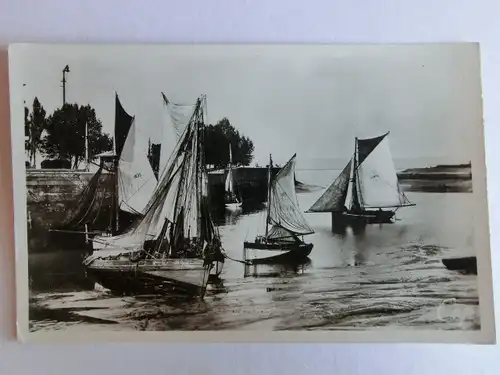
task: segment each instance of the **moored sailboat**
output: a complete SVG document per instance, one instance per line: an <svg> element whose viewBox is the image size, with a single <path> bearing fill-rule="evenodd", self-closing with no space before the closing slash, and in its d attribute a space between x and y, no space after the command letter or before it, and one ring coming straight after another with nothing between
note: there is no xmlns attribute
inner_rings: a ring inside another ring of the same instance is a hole
<svg viewBox="0 0 500 375"><path fill-rule="evenodd" d="M389 145L389 132L378 137L362 139L355 138L355 149L354 154L335 181L330 185L316 202L311 206L307 212L332 212L332 226L344 225L392 223L396 212L400 207L415 206L408 199L400 187Z"/></svg>
<svg viewBox="0 0 500 375"><path fill-rule="evenodd" d="M140 215L157 182L148 160L146 151L141 149L136 133L135 117L128 114L123 107L117 94L115 94L114 150L93 157L100 157L99 168L85 187L72 208L66 207L68 213L63 223L51 229L52 235L52 240L78 247L83 247L83 238L87 244L90 238L105 238L112 235L116 235L126 230ZM85 144L85 159L89 160L89 148L86 128Z"/></svg>
<svg viewBox="0 0 500 375"><path fill-rule="evenodd" d="M232 169L232 155L231 144L229 144L229 159L228 170L226 179L225 184L225 205L226 209L233 211L239 210L242 205L241 199L239 199L235 191L235 184L234 177Z"/></svg>
<svg viewBox="0 0 500 375"><path fill-rule="evenodd" d="M94 249L100 249L108 246L107 239L111 236L124 232L136 220L141 217L156 187L158 181L155 175L151 164L147 157L147 144L145 139L141 139L136 123L135 116L130 116L130 125L123 144L117 143L115 147L116 151L114 174L115 181L114 186L114 208L111 212L111 216L116 216L114 225L106 232L101 235L97 235L93 237L92 245ZM120 216L124 216L126 220L120 220Z"/></svg>
<svg viewBox="0 0 500 375"><path fill-rule="evenodd" d="M108 239L113 245L106 249L95 251L83 261L88 272L104 287L120 293L151 291L186 294L192 296L204 297L210 272L218 262L224 262L223 251L220 236L212 220L208 207L206 183L203 178L206 174L203 147L203 129L206 98L202 97L197 100L195 111L183 132L170 158L161 172L158 186L148 203L143 217L128 231L122 235Z"/></svg>
<svg viewBox="0 0 500 375"><path fill-rule="evenodd" d="M265 235L258 235L253 242L244 241L245 259L252 264L258 264L301 261L309 255L313 247L313 243L305 243L301 237L315 233L302 214L300 210L295 190L295 171L296 155L293 156L273 179L271 175L272 161L271 155L268 170L268 191Z"/></svg>

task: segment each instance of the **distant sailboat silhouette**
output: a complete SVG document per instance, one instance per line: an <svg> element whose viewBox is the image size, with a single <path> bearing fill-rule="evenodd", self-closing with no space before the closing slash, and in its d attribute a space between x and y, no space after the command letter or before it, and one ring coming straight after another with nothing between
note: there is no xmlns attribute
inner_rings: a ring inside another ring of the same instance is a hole
<svg viewBox="0 0 500 375"><path fill-rule="evenodd" d="M232 155L231 144L229 144L229 158L228 171L225 183L225 207L229 210L234 211L240 209L242 204L241 199L238 199L235 190L235 185L234 176L232 170Z"/></svg>

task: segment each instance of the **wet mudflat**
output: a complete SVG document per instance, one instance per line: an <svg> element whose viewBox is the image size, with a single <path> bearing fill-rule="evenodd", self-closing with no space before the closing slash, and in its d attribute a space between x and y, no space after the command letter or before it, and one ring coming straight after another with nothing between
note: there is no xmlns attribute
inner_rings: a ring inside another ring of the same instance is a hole
<svg viewBox="0 0 500 375"><path fill-rule="evenodd" d="M220 281L211 285L204 300L188 300L150 295L118 297L102 290L86 277L81 262L83 252L69 252L59 248L50 253L30 255L30 324L32 330L291 330L336 330L378 328L397 328L462 330L480 328L477 283L477 276L447 270L440 261L443 256L474 255L471 214L472 195L467 193L424 193L408 192L407 196L416 206L398 210L395 224L372 225L355 232L350 229L342 233L332 233L330 214L306 214L307 219L316 232L304 239L315 244L309 261L299 266L248 266L227 260ZM221 229L225 249L232 258L243 259L243 242L264 230L264 212L226 214ZM322 191L299 194L299 201L304 211L314 202Z"/></svg>

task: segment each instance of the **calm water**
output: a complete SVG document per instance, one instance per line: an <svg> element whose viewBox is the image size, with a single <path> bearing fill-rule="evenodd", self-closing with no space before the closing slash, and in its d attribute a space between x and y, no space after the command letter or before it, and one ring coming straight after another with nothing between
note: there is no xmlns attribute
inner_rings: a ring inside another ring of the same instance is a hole
<svg viewBox="0 0 500 375"><path fill-rule="evenodd" d="M292 270L277 266L248 266L227 260L219 285L211 285L204 300L191 302L147 296L117 298L97 289L85 278L79 253L57 252L30 256L31 288L31 324L33 330L51 329L172 330L254 329L271 330L312 329L360 329L374 327L438 329L479 329L478 295L475 275L465 275L445 269L441 262L442 256L473 255L471 217L472 195L465 193L407 193L408 198L417 206L401 209L397 214L398 219L395 224L369 226L362 232L331 233L330 214L307 214L306 218L317 233L305 238L315 244L309 262ZM264 231L264 212L255 212L249 214L227 215L221 228L225 250L232 258L243 259L242 242ZM305 211L323 191L299 194L300 207ZM332 178L322 173L323 185Z"/></svg>

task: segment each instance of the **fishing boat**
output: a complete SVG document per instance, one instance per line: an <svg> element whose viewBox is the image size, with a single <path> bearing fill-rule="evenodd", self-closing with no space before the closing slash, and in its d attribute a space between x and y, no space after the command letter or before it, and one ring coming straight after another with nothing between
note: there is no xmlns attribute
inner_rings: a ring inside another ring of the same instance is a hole
<svg viewBox="0 0 500 375"><path fill-rule="evenodd" d="M127 121L131 123L125 142L120 150L120 155L116 168L117 192L115 206L120 209L113 211L115 215L126 213L129 218L128 224L142 216L144 210L156 187L158 179L154 173L153 167L147 156L149 150L145 149L146 143L145 138L141 139L135 123L135 118L129 115L121 108L121 104L118 102L117 118L123 118L123 122ZM162 95L166 115L163 119L161 128L162 132L160 147L159 172L165 168L178 140L191 118L196 106L192 104L184 105L170 102L163 92ZM99 236L94 236L92 243L94 249L102 249L114 246L113 241L109 242L109 237L120 233L119 227L114 231L109 231Z"/></svg>
<svg viewBox="0 0 500 375"><path fill-rule="evenodd" d="M106 247L106 239L111 236L116 235L123 232L131 226L134 221L141 217L156 187L158 181L154 173L153 168L148 158L148 154L146 138L141 136L136 125L136 121L135 116L129 116L128 120L123 109L121 114L117 114L117 118L124 117L130 125L123 144L116 142L116 155L114 159L114 180L113 209L111 213L114 223L110 229L101 234L93 237L92 245L94 249L98 249ZM118 110L121 105L118 100L117 106ZM124 220L120 220L120 216L124 216Z"/></svg>
<svg viewBox="0 0 500 375"><path fill-rule="evenodd" d="M347 225L393 223L396 211L402 207L415 206L408 199L400 187L391 153L389 141L389 131L381 136L363 139L355 138L355 149L354 154L340 174L313 205L306 211L311 213L332 212L332 226Z"/></svg>
<svg viewBox="0 0 500 375"><path fill-rule="evenodd" d="M162 95L164 110L164 115L162 123L162 135L160 153L159 171L163 171L169 163L170 158L174 151L185 130L190 123L198 108L198 101L196 100L192 103L179 103L168 99L166 95L162 91ZM210 272L211 279L219 277L223 269L225 259L222 257L214 262L214 266ZM203 183L205 196L208 196L208 174L206 168L204 168L202 174Z"/></svg>
<svg viewBox="0 0 500 375"><path fill-rule="evenodd" d="M83 263L89 275L104 287L116 293L135 293L150 292L203 297L206 291L210 271L220 262L224 262L224 254L219 233L212 220L208 205L208 190L204 177L206 173L203 148L204 123L206 110L206 97L202 96L197 100L195 110L188 124L184 130L169 160L161 174L157 187L148 203L142 218L136 222L132 228L122 235L107 240L114 245L107 248L95 251L85 259Z"/></svg>
<svg viewBox="0 0 500 375"><path fill-rule="evenodd" d="M272 179L272 159L271 155L268 170L268 187L265 234L256 236L253 242L244 241L245 258L249 263L256 264L282 263L301 261L308 257L312 250L313 244L304 242L303 236L313 234L314 230L308 224L300 210L295 189L295 175L296 153Z"/></svg>
<svg viewBox="0 0 500 375"><path fill-rule="evenodd" d="M229 144L229 159L228 170L226 179L225 184L225 208L231 211L236 211L240 209L242 205L241 199L239 199L235 191L235 185L234 176L232 170L232 155L231 144Z"/></svg>
<svg viewBox="0 0 500 375"><path fill-rule="evenodd" d="M93 156L101 158L97 170L74 203L73 207L66 207L67 213L66 218L61 225L51 229L53 240L82 247L82 238L90 246L90 238L104 238L118 234L126 230L141 214L157 183L152 167L147 158L147 151L143 147L145 143L140 142L134 116L128 115L115 92L115 105L114 150ZM86 128L85 141L86 162L90 163L88 155L89 148ZM93 244L98 246L100 242L96 240Z"/></svg>

